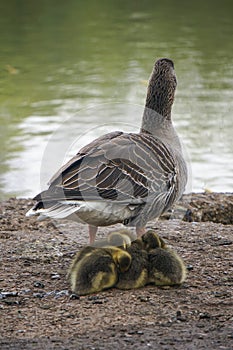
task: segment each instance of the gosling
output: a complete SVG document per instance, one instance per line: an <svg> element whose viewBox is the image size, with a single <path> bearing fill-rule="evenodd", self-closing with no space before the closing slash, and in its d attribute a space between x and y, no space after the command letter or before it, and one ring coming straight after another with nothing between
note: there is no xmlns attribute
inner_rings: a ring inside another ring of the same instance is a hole
<svg viewBox="0 0 233 350"><path fill-rule="evenodd" d="M71 291L79 295L86 295L99 292L112 287L118 282L118 271L123 272L127 270L131 263L131 255L124 250L114 247L98 248L87 246L77 253L72 263L68 273L71 285Z"/></svg>
<svg viewBox="0 0 233 350"><path fill-rule="evenodd" d="M146 233L141 236L141 241L142 239L143 245L145 250L149 251L156 248L161 248L165 249L167 248L166 244L162 238L153 230L148 230Z"/></svg>
<svg viewBox="0 0 233 350"><path fill-rule="evenodd" d="M118 276L118 281L115 288L122 289L136 289L145 286L148 280L148 256L147 252L143 248L143 244L141 239L137 239L131 243L131 246L127 247L127 253L129 253L131 257L131 263L128 269L124 271L119 271Z"/></svg>
<svg viewBox="0 0 233 350"><path fill-rule="evenodd" d="M179 285L183 283L187 275L187 271L183 261L179 255L174 251L166 246L166 245L162 238L157 235L154 230L150 230L142 236L142 240L144 244L144 246L148 252L148 284L153 284L159 286L166 286Z"/></svg>
<svg viewBox="0 0 233 350"><path fill-rule="evenodd" d="M132 242L135 238L133 236L131 231L126 229L120 229L109 233L107 237L108 238L101 239L93 243L92 246L96 247L100 247L113 246L120 247L124 249L131 245L131 240Z"/></svg>

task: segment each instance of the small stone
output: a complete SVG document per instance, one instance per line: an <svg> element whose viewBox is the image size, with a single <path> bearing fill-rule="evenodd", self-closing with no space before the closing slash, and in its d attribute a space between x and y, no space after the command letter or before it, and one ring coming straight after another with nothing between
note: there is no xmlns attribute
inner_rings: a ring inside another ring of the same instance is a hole
<svg viewBox="0 0 233 350"><path fill-rule="evenodd" d="M213 297L224 297L228 296L228 293L227 292L215 291L211 293L215 296Z"/></svg>
<svg viewBox="0 0 233 350"><path fill-rule="evenodd" d="M24 289L22 290L21 290L19 294L22 295L27 294L31 292L31 289Z"/></svg>
<svg viewBox="0 0 233 350"><path fill-rule="evenodd" d="M63 290L59 291L56 291L55 294L55 298L58 298L64 296L68 296L69 295L69 291L67 290Z"/></svg>
<svg viewBox="0 0 233 350"><path fill-rule="evenodd" d="M42 282L38 281L34 282L34 287L43 289L44 288L44 284Z"/></svg>
<svg viewBox="0 0 233 350"><path fill-rule="evenodd" d="M92 304L103 304L103 300L94 300L93 299Z"/></svg>
<svg viewBox="0 0 233 350"><path fill-rule="evenodd" d="M4 299L4 303L10 306L16 305L20 305L20 301L13 300L15 301L6 299L5 301Z"/></svg>
<svg viewBox="0 0 233 350"><path fill-rule="evenodd" d="M14 292L1 292L0 295L0 299L3 299L9 297L17 297L18 296L18 292L12 291Z"/></svg>
<svg viewBox="0 0 233 350"><path fill-rule="evenodd" d="M45 295L45 293L43 292L39 292L37 293L33 293L33 297L36 298L40 298L40 299L44 297Z"/></svg>
<svg viewBox="0 0 233 350"><path fill-rule="evenodd" d="M48 304L44 304L40 306L40 308L46 310L52 308L52 305Z"/></svg>
<svg viewBox="0 0 233 350"><path fill-rule="evenodd" d="M176 313L176 318L178 321L185 322L187 321L187 318L184 316L182 314L180 310L179 309Z"/></svg>
<svg viewBox="0 0 233 350"><path fill-rule="evenodd" d="M80 298L80 296L74 293L73 292L70 296L70 299L73 300L79 300Z"/></svg>
<svg viewBox="0 0 233 350"><path fill-rule="evenodd" d="M210 319L211 317L212 316L208 313L200 313L199 316L200 319Z"/></svg>
<svg viewBox="0 0 233 350"><path fill-rule="evenodd" d="M148 302L150 299L150 297L148 296L139 296L138 298L140 302Z"/></svg>

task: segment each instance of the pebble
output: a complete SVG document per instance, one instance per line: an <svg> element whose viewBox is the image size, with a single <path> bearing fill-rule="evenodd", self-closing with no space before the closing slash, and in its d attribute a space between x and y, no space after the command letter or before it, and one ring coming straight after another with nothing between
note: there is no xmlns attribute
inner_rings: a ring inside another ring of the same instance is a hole
<svg viewBox="0 0 233 350"><path fill-rule="evenodd" d="M104 301L102 300L94 300L93 299L92 304L103 304Z"/></svg>
<svg viewBox="0 0 233 350"><path fill-rule="evenodd" d="M20 291L19 294L19 295L23 295L28 294L31 292L31 289L24 289Z"/></svg>
<svg viewBox="0 0 233 350"><path fill-rule="evenodd" d="M200 319L210 319L211 317L212 316L208 313L200 313L199 316Z"/></svg>
<svg viewBox="0 0 233 350"><path fill-rule="evenodd" d="M5 298L4 303L10 306L16 305L20 305L22 303L20 301L12 300L14 301L6 299Z"/></svg>
<svg viewBox="0 0 233 350"><path fill-rule="evenodd" d="M70 296L70 299L73 300L79 300L80 298L80 296L74 293L73 292Z"/></svg>
<svg viewBox="0 0 233 350"><path fill-rule="evenodd" d="M45 287L43 283L39 281L35 281L37 282L34 282L33 286L34 284L34 288L35 287L43 289Z"/></svg>
<svg viewBox="0 0 233 350"><path fill-rule="evenodd" d="M148 302L150 299L150 297L148 296L139 296L138 298L140 302Z"/></svg>
<svg viewBox="0 0 233 350"><path fill-rule="evenodd" d="M68 296L69 295L69 291L67 290L63 290L59 291L56 291L55 294L55 298L58 298L64 296Z"/></svg>
<svg viewBox="0 0 233 350"><path fill-rule="evenodd" d="M33 297L37 298L41 298L40 299L44 297L46 293L44 292L39 292L37 293L33 293Z"/></svg>
<svg viewBox="0 0 233 350"><path fill-rule="evenodd" d="M11 292L5 291L7 292L0 292L0 299L3 299L9 297L17 297L18 296L18 292L13 291L15 292Z"/></svg>
<svg viewBox="0 0 233 350"><path fill-rule="evenodd" d="M176 318L178 321L185 322L187 321L187 318L184 316L182 314L180 310L179 309L176 313Z"/></svg>

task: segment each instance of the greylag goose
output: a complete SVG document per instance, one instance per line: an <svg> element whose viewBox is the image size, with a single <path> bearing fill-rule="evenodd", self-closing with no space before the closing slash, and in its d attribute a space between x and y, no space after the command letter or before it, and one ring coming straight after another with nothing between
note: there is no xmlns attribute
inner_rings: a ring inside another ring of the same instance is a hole
<svg viewBox="0 0 233 350"><path fill-rule="evenodd" d="M148 87L145 107L142 120L141 128L139 133L126 133L119 131L112 132L98 138L85 146L52 177L48 189L40 193L34 198L37 202L33 208L28 211L26 215L40 215L40 220L48 217L56 219L69 219L88 224L90 243L94 242L98 226L106 226L118 223L136 227L137 237L141 236L145 231L145 226L148 221L157 218L182 196L187 180L187 171L185 161L183 157L180 142L171 120L171 113L177 82L172 60L163 58L155 62L149 82Z"/></svg>

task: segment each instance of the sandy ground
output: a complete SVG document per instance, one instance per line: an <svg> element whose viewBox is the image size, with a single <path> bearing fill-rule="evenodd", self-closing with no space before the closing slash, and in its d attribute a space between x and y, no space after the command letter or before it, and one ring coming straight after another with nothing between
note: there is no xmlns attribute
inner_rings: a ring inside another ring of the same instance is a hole
<svg viewBox="0 0 233 350"><path fill-rule="evenodd" d="M66 279L67 270L73 256L88 240L87 227L74 223L63 222L57 223L48 221L40 223L33 218L25 218L25 213L32 204L32 200L18 199L10 199L0 204L0 349L60 349L64 350L75 349L185 349L233 349L233 225L233 194L194 194L185 198L171 215L166 215L163 220L148 224L148 228L155 228L158 232L183 258L188 268L187 280L181 287L161 288L150 286L136 290L124 291L113 289L95 295L74 298L69 291L69 285ZM113 228L101 228L98 237L104 236ZM181 220L183 216L187 221Z"/></svg>

